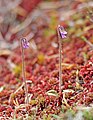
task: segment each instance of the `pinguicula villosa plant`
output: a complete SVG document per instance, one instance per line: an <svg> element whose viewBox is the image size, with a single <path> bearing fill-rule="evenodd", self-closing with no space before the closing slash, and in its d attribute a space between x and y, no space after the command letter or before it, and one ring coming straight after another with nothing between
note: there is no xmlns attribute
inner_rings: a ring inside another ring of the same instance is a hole
<svg viewBox="0 0 93 120"><path fill-rule="evenodd" d="M62 77L62 40L60 40L66 38L67 32L65 31L63 26L58 25L57 30L58 37L59 43L59 93L61 93L61 85L63 84Z"/></svg>
<svg viewBox="0 0 93 120"><path fill-rule="evenodd" d="M27 38L21 38L21 44L22 58L22 78L24 83L25 97L25 104L28 104L29 103L28 98L28 89L26 80L25 69L25 64L24 53L24 49L30 48L29 47L29 42L25 39Z"/></svg>

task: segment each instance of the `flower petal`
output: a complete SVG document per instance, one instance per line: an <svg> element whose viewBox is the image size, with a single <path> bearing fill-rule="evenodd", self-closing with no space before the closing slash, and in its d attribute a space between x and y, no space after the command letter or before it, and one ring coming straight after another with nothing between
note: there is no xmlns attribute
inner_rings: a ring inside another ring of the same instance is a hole
<svg viewBox="0 0 93 120"><path fill-rule="evenodd" d="M24 38L21 39L22 43L22 47L25 49L29 48L29 42Z"/></svg>
<svg viewBox="0 0 93 120"><path fill-rule="evenodd" d="M65 31L63 26L58 25L58 30L61 37L62 38L66 38L67 32Z"/></svg>

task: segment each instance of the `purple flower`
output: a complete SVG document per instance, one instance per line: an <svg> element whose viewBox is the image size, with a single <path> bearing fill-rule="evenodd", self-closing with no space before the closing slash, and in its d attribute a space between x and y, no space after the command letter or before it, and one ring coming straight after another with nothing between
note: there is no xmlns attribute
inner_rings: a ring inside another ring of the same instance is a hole
<svg viewBox="0 0 93 120"><path fill-rule="evenodd" d="M65 31L63 26L58 25L58 31L60 35L60 37L63 38L61 39L66 38L67 32Z"/></svg>
<svg viewBox="0 0 93 120"><path fill-rule="evenodd" d="M23 38L21 39L22 45L22 47L25 49L29 48L29 42L25 39L27 38Z"/></svg>

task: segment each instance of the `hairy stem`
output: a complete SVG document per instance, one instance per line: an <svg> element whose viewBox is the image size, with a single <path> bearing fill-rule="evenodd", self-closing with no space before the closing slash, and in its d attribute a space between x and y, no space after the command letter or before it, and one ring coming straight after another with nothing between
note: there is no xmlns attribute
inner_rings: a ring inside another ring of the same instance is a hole
<svg viewBox="0 0 93 120"><path fill-rule="evenodd" d="M26 81L25 70L25 66L24 53L24 49L22 44L22 40L21 39L21 43L22 53L22 76L24 84L25 96L25 104L28 104L29 103L28 98L28 89Z"/></svg>
<svg viewBox="0 0 93 120"><path fill-rule="evenodd" d="M61 94L61 85L63 84L62 79L62 47L61 40L59 32L59 30L57 30L58 34L59 46L59 91Z"/></svg>

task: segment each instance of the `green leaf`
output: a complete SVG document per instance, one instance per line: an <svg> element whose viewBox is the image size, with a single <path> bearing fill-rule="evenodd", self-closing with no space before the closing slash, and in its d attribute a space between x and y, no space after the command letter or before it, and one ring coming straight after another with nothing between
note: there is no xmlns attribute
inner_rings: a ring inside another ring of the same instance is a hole
<svg viewBox="0 0 93 120"><path fill-rule="evenodd" d="M60 117L58 115L52 114L51 116L55 118L56 119L60 120Z"/></svg>
<svg viewBox="0 0 93 120"><path fill-rule="evenodd" d="M20 69L22 69L21 66L16 65L13 69L14 74L19 75L20 75L20 74L22 70Z"/></svg>
<svg viewBox="0 0 93 120"><path fill-rule="evenodd" d="M53 29L46 29L44 32L44 36L47 37L51 36L52 35L56 34L56 31Z"/></svg>
<svg viewBox="0 0 93 120"><path fill-rule="evenodd" d="M93 114L92 113L88 111L84 111L83 114L84 118L87 120L93 120Z"/></svg>

